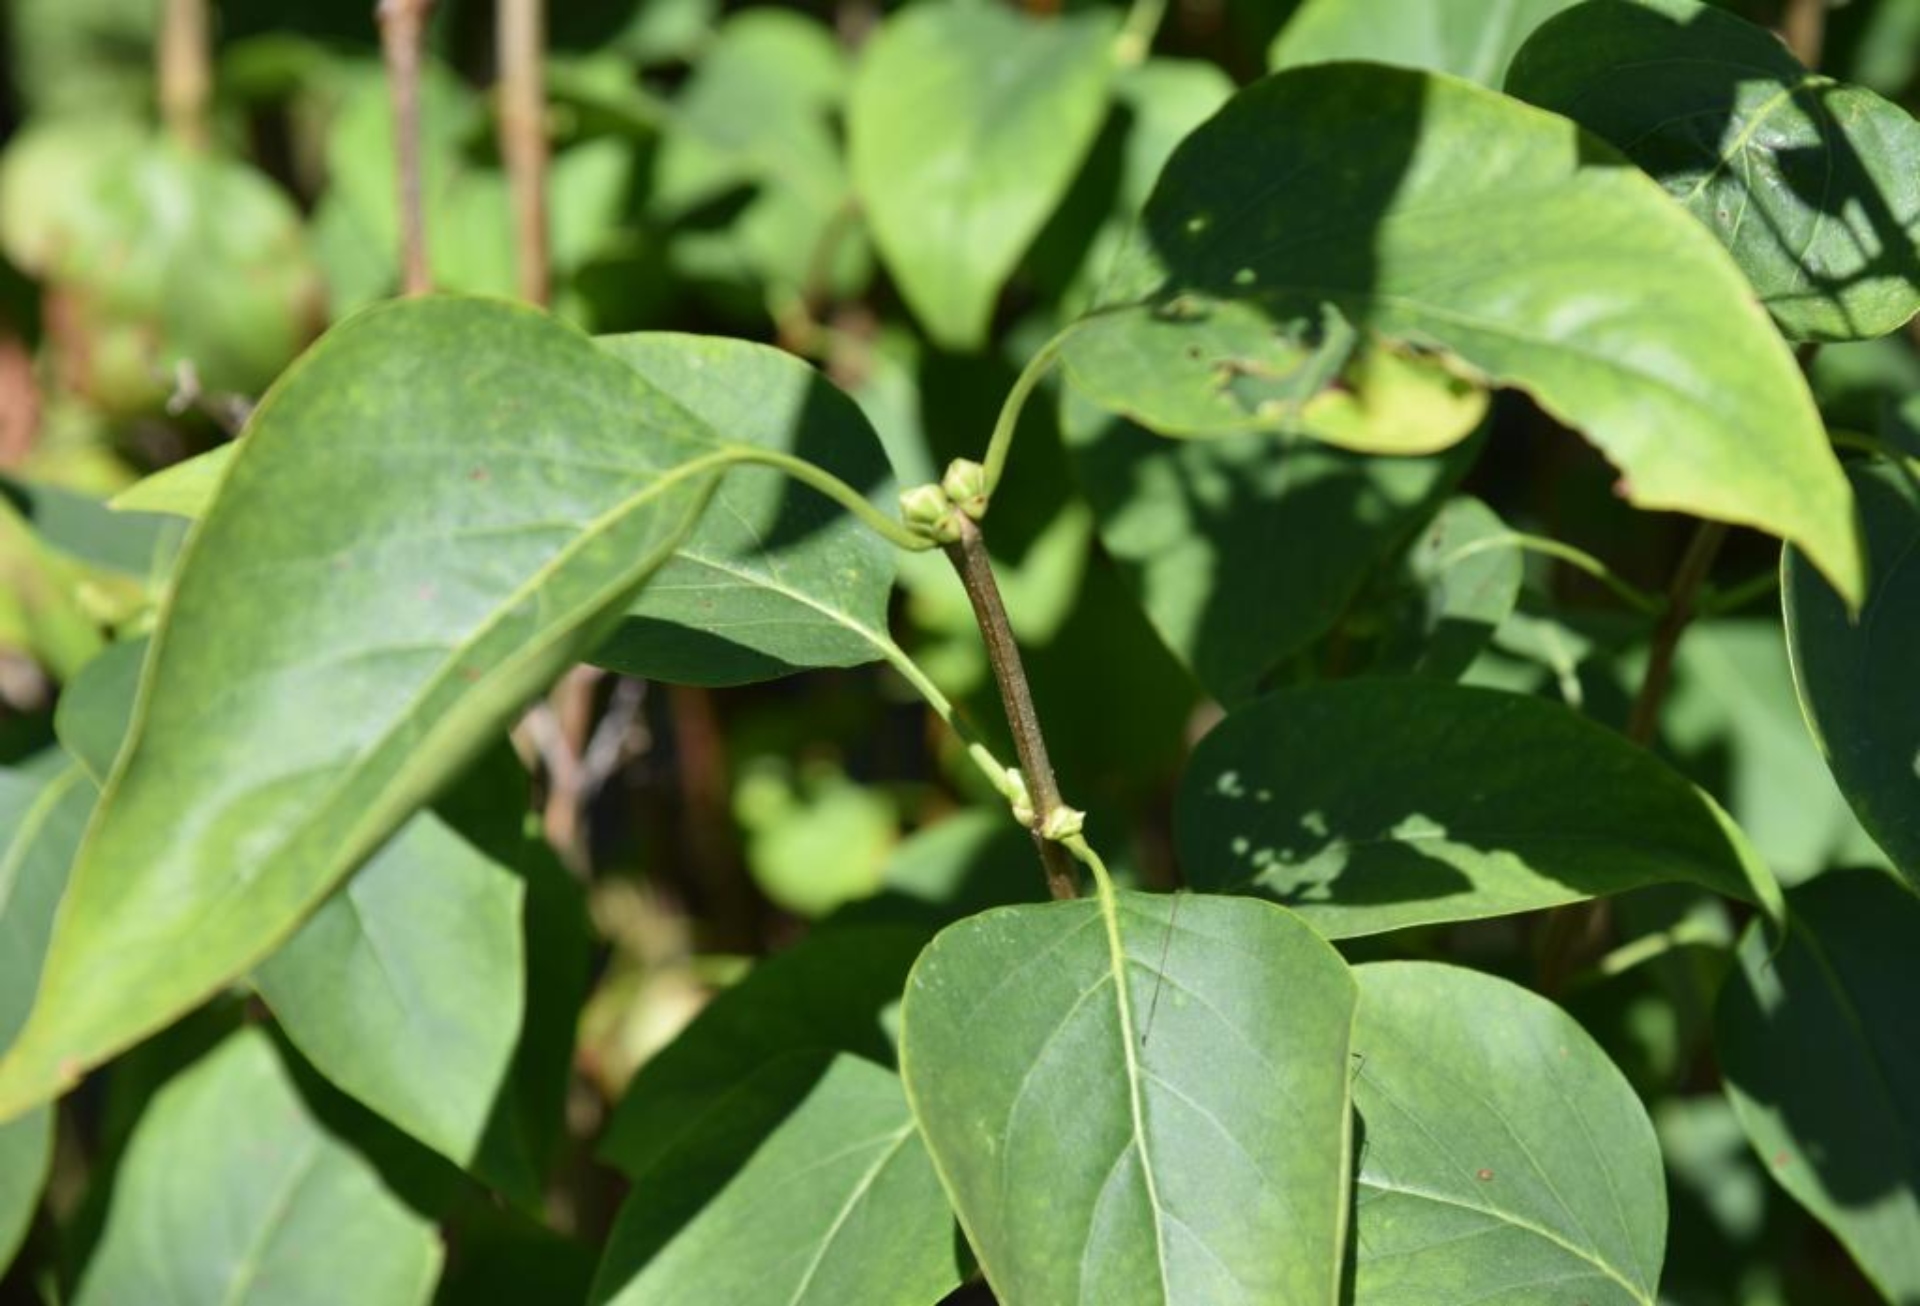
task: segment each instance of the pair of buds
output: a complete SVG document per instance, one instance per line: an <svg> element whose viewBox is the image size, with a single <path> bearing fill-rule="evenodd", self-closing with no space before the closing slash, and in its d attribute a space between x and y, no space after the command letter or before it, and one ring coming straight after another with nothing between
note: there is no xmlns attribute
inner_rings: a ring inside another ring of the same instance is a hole
<svg viewBox="0 0 1920 1306"><path fill-rule="evenodd" d="M961 517L977 522L984 517L988 504L989 490L985 469L981 464L969 459L954 459L940 482L924 484L902 491L899 497L903 523L914 533L943 545L957 542L962 536Z"/></svg>

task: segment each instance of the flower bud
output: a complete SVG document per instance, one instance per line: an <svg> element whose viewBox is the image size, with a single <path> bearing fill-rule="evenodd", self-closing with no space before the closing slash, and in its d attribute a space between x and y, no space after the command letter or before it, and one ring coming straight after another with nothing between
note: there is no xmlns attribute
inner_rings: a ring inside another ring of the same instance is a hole
<svg viewBox="0 0 1920 1306"><path fill-rule="evenodd" d="M940 486L955 506L973 520L978 521L984 517L988 504L988 492L984 467L976 461L962 458L953 460L949 465Z"/></svg>
<svg viewBox="0 0 1920 1306"><path fill-rule="evenodd" d="M1047 815L1041 830L1042 835L1049 840L1059 842L1081 834L1084 828L1085 812L1061 805L1052 809Z"/></svg>
<svg viewBox="0 0 1920 1306"><path fill-rule="evenodd" d="M924 484L902 491L899 497L902 518L907 528L916 534L942 544L952 543L960 539L960 529L955 507L944 489L938 484Z"/></svg>

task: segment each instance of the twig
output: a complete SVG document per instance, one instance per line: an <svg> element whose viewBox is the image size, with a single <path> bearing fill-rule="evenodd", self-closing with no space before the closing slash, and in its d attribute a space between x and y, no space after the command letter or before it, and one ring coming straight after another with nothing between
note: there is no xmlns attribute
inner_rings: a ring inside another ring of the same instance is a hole
<svg viewBox="0 0 1920 1306"><path fill-rule="evenodd" d="M550 303L551 281L547 207L548 142L546 133L543 61L545 39L543 0L499 0L497 15L497 57L500 71L499 122L500 149L508 176L514 224L518 287L521 298L543 307Z"/></svg>
<svg viewBox="0 0 1920 1306"><path fill-rule="evenodd" d="M956 512L960 537L944 549L965 587L982 634L1013 737L1017 757L1032 810L1031 829L1052 896L1064 900L1078 896L1072 856L1048 832L1049 821L1065 809L1052 768L1018 648L979 529L970 518Z"/></svg>
<svg viewBox="0 0 1920 1306"><path fill-rule="evenodd" d="M211 96L210 39L207 0L166 0L158 52L158 94L163 121L174 140L190 150L204 150L209 142L207 107Z"/></svg>
<svg viewBox="0 0 1920 1306"><path fill-rule="evenodd" d="M1781 37L1795 57L1809 69L1818 69L1823 53L1827 0L1789 0L1781 19Z"/></svg>
<svg viewBox="0 0 1920 1306"><path fill-rule="evenodd" d="M393 109L403 292L410 297L431 293L432 287L424 217L420 121L421 57L427 19L433 7L433 0L379 0L376 10Z"/></svg>
<svg viewBox="0 0 1920 1306"><path fill-rule="evenodd" d="M1637 743L1650 746L1657 732L1659 713L1671 681L1672 666L1679 640L1694 616L1696 598L1709 573L1727 533L1726 524L1703 520L1698 526L1676 570L1668 592L1666 607L1653 638L1647 667L1627 721L1625 734Z"/></svg>

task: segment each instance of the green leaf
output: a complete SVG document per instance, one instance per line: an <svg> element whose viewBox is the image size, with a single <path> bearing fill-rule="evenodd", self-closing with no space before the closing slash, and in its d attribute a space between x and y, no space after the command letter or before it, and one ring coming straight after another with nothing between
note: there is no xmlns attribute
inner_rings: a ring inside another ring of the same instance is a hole
<svg viewBox="0 0 1920 1306"><path fill-rule="evenodd" d="M1081 490L1094 509L1102 542L1163 640L1215 697L1228 705L1250 700L1283 662L1331 629L1372 573L1436 506L1478 453L1478 442L1467 442L1443 454L1414 458L1375 457L1338 450L1303 437L1250 434L1207 441L1165 441L1068 393L1063 421ZM1249 590L1274 597L1271 602L1246 603Z"/></svg>
<svg viewBox="0 0 1920 1306"><path fill-rule="evenodd" d="M243 163L185 149L123 124L89 118L42 125L10 143L0 184L0 245L18 267L50 283L64 308L51 340L66 384L114 413L154 410L174 390L178 369L189 365L199 386L211 393L255 394L291 359L320 323L324 293L293 203L267 178Z"/></svg>
<svg viewBox="0 0 1920 1306"><path fill-rule="evenodd" d="M1196 888L1262 894L1291 906L1329 937L1352 937L1423 923L1505 915L1678 879L1777 908L1779 888L1713 800L1626 739L1548 700L1424 679L1382 679L1326 683L1282 691L1229 715L1196 749L1176 805L1176 841L1186 879Z"/></svg>
<svg viewBox="0 0 1920 1306"><path fill-rule="evenodd" d="M1789 339L1850 340L1890 333L1920 310L1920 128L1904 109L1867 90L1808 72L1771 32L1696 0L1588 0L1542 26L1515 58L1507 80L1508 93L1568 116L1625 151L1724 243Z"/></svg>
<svg viewBox="0 0 1920 1306"><path fill-rule="evenodd" d="M1667 1205L1660 1151L1651 1122L1628 1082L1581 1026L1552 1003L1505 980L1446 965L1397 961L1356 967L1360 998L1355 1030L1354 1102L1360 1121L1353 1306L1530 1306L1551 1301L1596 1306L1654 1306L1666 1235Z"/></svg>
<svg viewBox="0 0 1920 1306"><path fill-rule="evenodd" d="M513 872L484 855L431 813L418 814L254 972L255 984L294 1045L329 1080L428 1146L462 1166L473 1163L511 1066L523 1018L522 885Z"/></svg>
<svg viewBox="0 0 1920 1306"><path fill-rule="evenodd" d="M4 1275L31 1226L53 1158L54 1130L54 1108L47 1106L36 1109L12 1121L0 1125L0 1275Z"/></svg>
<svg viewBox="0 0 1920 1306"><path fill-rule="evenodd" d="M1447 0L1443 3L1407 6L1400 0L1306 0L1288 21L1269 51L1269 67L1276 70L1337 60L1362 60L1456 75L1498 89L1514 53L1540 24L1569 6L1575 0Z"/></svg>
<svg viewBox="0 0 1920 1306"><path fill-rule="evenodd" d="M889 18L863 51L847 105L852 176L880 252L909 306L936 341L949 348L974 349L982 345L1000 289L1071 183L1099 130L1113 73L1111 16L1100 12L1037 21L1007 8L939 0L911 6Z"/></svg>
<svg viewBox="0 0 1920 1306"><path fill-rule="evenodd" d="M1920 1026L1911 997L1920 989L1920 958L1912 943L1920 934L1920 902L1886 875L1865 871L1823 875L1789 894L1791 922L1783 943L1772 942L1756 921L1741 942L1738 971L1723 989L1716 1021L1716 1044L1728 1094L1762 1163L1782 1186L1837 1235L1890 1302L1920 1301Z"/></svg>
<svg viewBox="0 0 1920 1306"><path fill-rule="evenodd" d="M591 646L690 526L714 480L707 428L578 334L532 311L486 301L419 299L360 314L311 350L259 408L218 498L191 538L155 635L141 708L75 865L32 1019L0 1064L0 1119L70 1085L80 1072L179 1014L271 952L318 902L570 662Z"/></svg>
<svg viewBox="0 0 1920 1306"><path fill-rule="evenodd" d="M234 443L228 443L162 469L134 483L109 501L109 506L118 511L163 514L196 519L204 514L239 446Z"/></svg>
<svg viewBox="0 0 1920 1306"><path fill-rule="evenodd" d="M773 678L803 668L852 666L884 657L893 646L886 622L896 550L844 510L774 468L750 467L732 473L715 494L712 508L638 597L615 634L594 653L596 662L627 674L677 683L723 686ZM737 340L665 333L602 337L600 346L726 439L804 458L866 492L876 505L893 513L895 493L884 450L857 406L816 370L782 350Z"/></svg>
<svg viewBox="0 0 1920 1306"><path fill-rule="evenodd" d="M55 731L62 746L77 760L95 785L104 784L125 738L132 717L137 690L149 641L142 638L111 644L84 665L62 693L55 709Z"/></svg>
<svg viewBox="0 0 1920 1306"><path fill-rule="evenodd" d="M97 791L81 766L67 765L46 777L0 768L0 945L0 1042L0 1049L12 1043L26 1021L41 974L55 915Z"/></svg>
<svg viewBox="0 0 1920 1306"><path fill-rule="evenodd" d="M1406 559L1406 585L1400 594L1375 669L1455 679L1463 674L1515 609L1523 579L1523 560L1504 522L1487 505L1469 495L1450 499L1417 538Z"/></svg>
<svg viewBox="0 0 1920 1306"><path fill-rule="evenodd" d="M902 1069L913 1109L961 1222L999 1300L1010 1306L1051 1306L1055 1302L1331 1305L1338 1301L1349 1164L1348 1042L1355 989L1339 956L1293 916L1268 904L1200 896L1120 893L1100 899L992 910L943 930L916 965L904 999Z"/></svg>
<svg viewBox="0 0 1920 1306"><path fill-rule="evenodd" d="M137 1125L115 1184L104 1231L80 1282L75 1306L109 1306L121 1302L190 1303L221 1302L236 1306L312 1306L349 1300L407 1306L428 1301L442 1255L432 1227L386 1190L369 1164L325 1131L302 1100L268 1035L255 1028L240 1030L160 1091Z"/></svg>
<svg viewBox="0 0 1920 1306"><path fill-rule="evenodd" d="M961 1281L951 1214L894 1072L853 1056L797 1053L769 1063L744 1080L714 1085L714 1110L641 1173L616 1223L590 1299L597 1306L672 1306L695 1301L721 1306L870 1304L874 1306L920 1306L940 1300Z"/></svg>
<svg viewBox="0 0 1920 1306"><path fill-rule="evenodd" d="M1752 525L1795 541L1853 598L1864 588L1850 496L1796 364L1728 255L1651 181L1566 120L1448 77L1343 63L1296 69L1248 86L1174 154L1106 291L1106 307L1064 337L1068 376L1096 401L1165 432L1191 431L1194 413L1212 413L1211 430L1269 421L1287 426L1381 350L1426 371L1445 428L1453 423L1446 387L1456 374L1527 391L1551 416L1584 433L1622 470L1621 492L1634 504Z"/></svg>
<svg viewBox="0 0 1920 1306"><path fill-rule="evenodd" d="M1802 708L1833 774L1861 823L1914 886L1920 884L1920 712L1920 487L1904 463L1855 466L1852 477L1865 528L1873 579L1857 618L1794 550L1782 559L1787 638Z"/></svg>
<svg viewBox="0 0 1920 1306"><path fill-rule="evenodd" d="M927 938L924 929L900 926L826 928L757 967L746 979L714 1000L676 1040L644 1065L613 1113L599 1154L632 1178L655 1167L691 1131L711 1128L707 1117L725 1113L715 1098L715 1086L742 1082L775 1061L800 1053L850 1053L890 1065L894 1050L882 1017L898 1002L908 970Z"/></svg>
<svg viewBox="0 0 1920 1306"><path fill-rule="evenodd" d="M756 883L776 906L804 917L819 918L848 903L870 897L881 890L885 861L899 834L895 803L886 793L855 781L835 763L819 759L795 771L780 759L762 757L745 766L734 782L733 813L742 833L744 860Z"/></svg>

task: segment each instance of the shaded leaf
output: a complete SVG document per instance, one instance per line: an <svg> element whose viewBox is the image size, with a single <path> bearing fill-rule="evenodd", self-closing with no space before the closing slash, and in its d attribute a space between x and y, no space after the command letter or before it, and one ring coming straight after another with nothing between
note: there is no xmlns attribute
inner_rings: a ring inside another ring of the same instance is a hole
<svg viewBox="0 0 1920 1306"><path fill-rule="evenodd" d="M904 1006L902 1068L913 1109L958 1214L999 1301L1015 1306L1081 1301L1109 1303L1335 1303L1338 1299L1348 1177L1348 1038L1354 991L1339 956L1290 914L1263 903L1198 896L1123 893L1094 900L996 909L947 928L913 969Z"/></svg>
<svg viewBox="0 0 1920 1306"><path fill-rule="evenodd" d="M1407 6L1400 0L1306 0L1282 28L1269 53L1269 67L1276 70L1314 63L1354 59L1454 74L1498 90L1515 52L1541 23L1569 6L1575 0L1447 0L1443 3Z"/></svg>
<svg viewBox="0 0 1920 1306"><path fill-rule="evenodd" d="M1857 618L1795 550L1783 558L1783 587L1788 643L1801 705L1833 775L1866 831L1881 845L1912 884L1920 886L1920 735L1920 540L1920 486L1903 464L1881 463L1852 469L1872 567L1871 584Z"/></svg>
<svg viewBox="0 0 1920 1306"><path fill-rule="evenodd" d="M1327 682L1277 693L1229 715L1196 749L1176 806L1176 840L1186 880L1196 888L1261 894L1290 905L1330 938L1364 935L1421 923L1498 916L1679 879L1778 910L1779 888L1714 801L1647 752L1614 733L1546 699L1419 678Z"/></svg>
<svg viewBox="0 0 1920 1306"><path fill-rule="evenodd" d="M105 783L126 735L131 719L149 640L142 638L112 643L85 664L62 692L55 711L55 731L62 746L76 759L96 786Z"/></svg>
<svg viewBox="0 0 1920 1306"><path fill-rule="evenodd" d="M1783 1187L1838 1236L1890 1302L1920 1302L1920 1023L1910 996L1920 989L1920 959L1912 943L1920 934L1920 902L1886 875L1866 871L1827 874L1790 893L1791 922L1783 943L1774 943L1755 922L1740 943L1738 970L1723 989L1717 1015L1716 1044L1728 1094L1763 1165Z"/></svg>
<svg viewBox="0 0 1920 1306"><path fill-rule="evenodd" d="M1217 700L1233 705L1255 696L1276 667L1331 629L1372 572L1437 504L1479 451L1474 441L1443 454L1418 458L1374 457L1331 448L1303 437L1250 434L1194 443L1162 440L1068 393L1064 424L1079 485L1094 510L1102 542L1163 640ZM1244 601L1248 591L1270 597L1256 605Z"/></svg>
<svg viewBox="0 0 1920 1306"><path fill-rule="evenodd" d="M1406 558L1406 585L1399 597L1376 667L1381 670L1455 679L1464 673L1516 606L1523 578L1523 560L1500 516L1478 499L1464 495L1448 501L1416 539Z"/></svg>
<svg viewBox="0 0 1920 1306"><path fill-rule="evenodd" d="M324 1130L307 1108L268 1036L258 1029L242 1029L159 1091L136 1127L114 1188L106 1225L75 1297L77 1306L106 1306L131 1300L161 1306L197 1306L209 1302L266 1306L316 1306L348 1300L407 1306L428 1301L442 1254L432 1227L383 1187L372 1166Z"/></svg>
<svg viewBox="0 0 1920 1306"><path fill-rule="evenodd" d="M0 944L0 1049L12 1043L25 1023L38 984L55 915L97 791L81 766L69 765L44 776L11 769L0 769Z"/></svg>
<svg viewBox="0 0 1920 1306"><path fill-rule="evenodd" d="M72 1082L82 1070L183 1011L269 953L340 878L370 854L543 686L593 642L689 527L712 483L710 464L685 460L713 449L704 426L581 336L533 312L487 301L419 299L365 312L318 344L260 406L215 502L190 541L156 634L143 702L74 869L32 1019L0 1064L0 1116L10 1116Z"/></svg>
<svg viewBox="0 0 1920 1306"><path fill-rule="evenodd" d="M969 349L981 346L1002 285L1063 195L1093 143L1106 109L1114 25L1110 15L1094 12L1041 21L1006 8L937 0L914 5L890 17L863 50L847 103L849 147L854 183L876 243L903 296L932 337L948 348Z"/></svg>
<svg viewBox="0 0 1920 1306"><path fill-rule="evenodd" d="M1355 1028L1354 1104L1361 1121L1356 1199L1354 1306L1532 1306L1549 1301L1598 1306L1653 1306L1665 1247L1667 1206L1659 1146L1651 1123L1629 1083L1576 1021L1546 1000L1509 982L1457 967L1409 961L1356 967L1360 998Z"/></svg>
<svg viewBox="0 0 1920 1306"><path fill-rule="evenodd" d="M960 1283L952 1216L895 1074L857 1056L791 1053L714 1093L720 1109L680 1136L641 1173L616 1222L590 1300L597 1306L673 1306L695 1300L717 1306L804 1305L926 1306Z"/></svg>
<svg viewBox="0 0 1920 1306"><path fill-rule="evenodd" d="M844 510L774 468L746 467L733 472L715 493L713 506L641 593L613 635L595 651L596 662L627 674L685 684L730 685L775 677L808 667L851 666L884 657L893 646L886 622L896 550ZM803 457L867 493L877 505L893 512L895 493L884 450L857 406L815 369L784 351L743 341L666 332L605 337L595 342L726 439Z"/></svg>
<svg viewBox="0 0 1920 1306"><path fill-rule="evenodd" d="M1287 428L1384 351L1425 377L1401 376L1450 415L1449 386L1461 376L1526 390L1554 417L1585 434L1624 472L1620 489L1634 504L1749 524L1796 541L1851 596L1861 592L1861 568L1849 494L1796 364L1727 254L1653 183L1567 121L1465 83L1412 71L1328 64L1274 75L1245 89L1175 152L1104 295L1107 306L1064 337L1067 375L1097 402L1168 433L1234 429L1268 420Z"/></svg>
<svg viewBox="0 0 1920 1306"><path fill-rule="evenodd" d="M54 1130L54 1109L46 1105L0 1126L0 1275L4 1275L31 1226L53 1158Z"/></svg>
<svg viewBox="0 0 1920 1306"><path fill-rule="evenodd" d="M1620 148L1722 240L1788 337L1805 340L1845 340L1882 335L1902 325L1920 306L1920 126L1900 107L1867 90L1808 72L1771 32L1696 0L1588 0L1541 27L1515 59L1507 80L1508 93L1568 116Z"/></svg>

